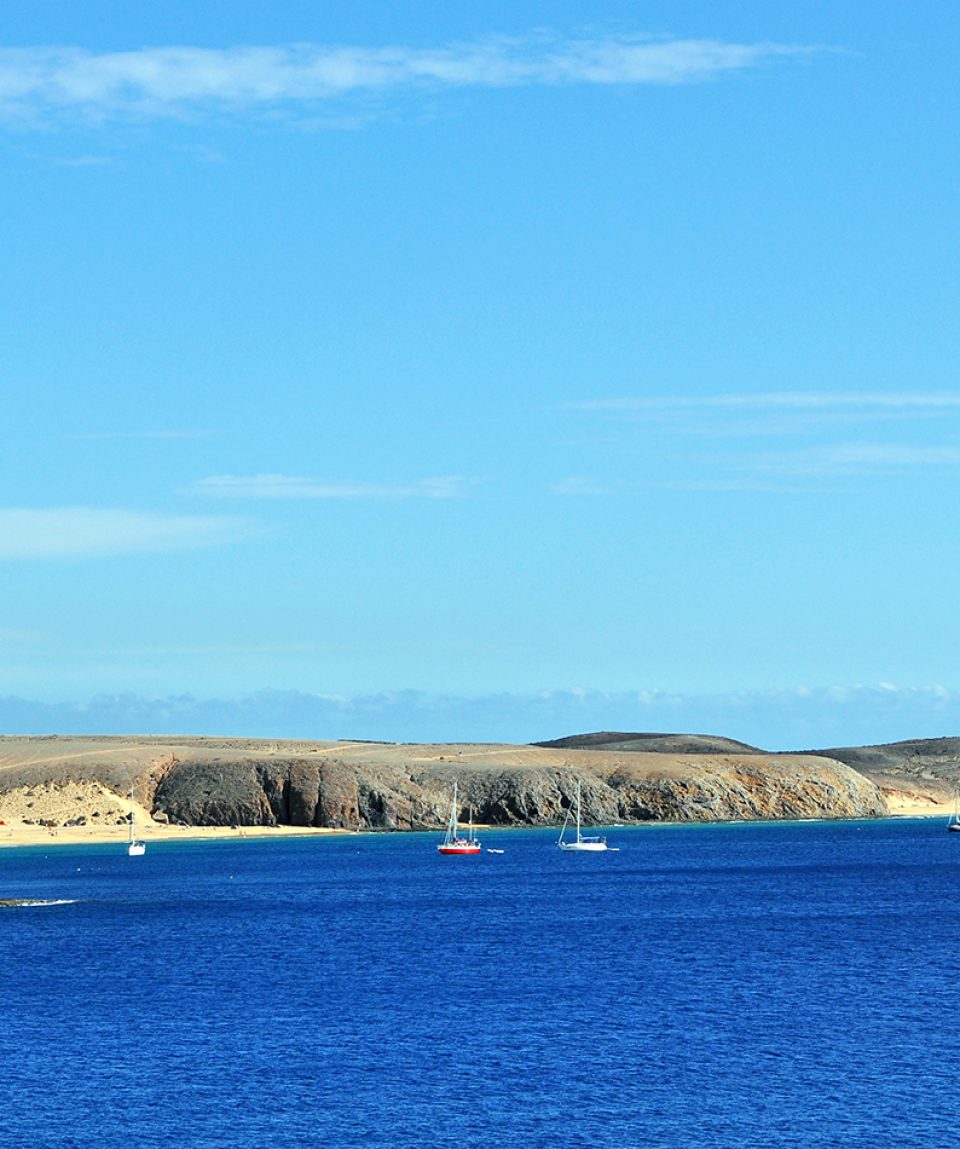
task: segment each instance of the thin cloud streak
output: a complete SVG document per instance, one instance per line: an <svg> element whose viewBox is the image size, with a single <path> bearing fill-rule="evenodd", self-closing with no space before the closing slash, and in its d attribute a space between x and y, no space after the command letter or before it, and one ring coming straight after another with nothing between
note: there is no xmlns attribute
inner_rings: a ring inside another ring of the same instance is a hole
<svg viewBox="0 0 960 1149"><path fill-rule="evenodd" d="M248 477L229 475L211 476L197 481L188 488L191 493L217 498L236 499L403 499L415 498L442 499L457 497L463 493L465 479L456 476L434 477L409 482L379 483L352 481L329 481L278 474L263 474Z"/></svg>
<svg viewBox="0 0 960 1149"><path fill-rule="evenodd" d="M80 156L56 158L52 160L55 166L67 168L93 168L114 167L117 162L114 157L95 155L84 155Z"/></svg>
<svg viewBox="0 0 960 1149"><path fill-rule="evenodd" d="M960 411L960 392L850 391L786 391L703 395L659 395L598 399L566 403L565 409L582 418L599 418L613 435L630 435L634 444L642 442L647 455L657 451L658 477L635 477L628 486L697 491L809 491L812 481L847 482L847 480L960 468L960 447L952 417ZM683 439L710 440L711 448L691 453L681 444ZM786 440L783 449L757 449L757 440ZM924 426L926 442L916 442L920 431L904 432L907 421ZM901 442L883 441L883 434L897 437L902 434ZM685 474L670 474L682 465Z"/></svg>
<svg viewBox="0 0 960 1149"><path fill-rule="evenodd" d="M418 89L490 88L585 85L674 85L706 80L725 73L741 71L783 57L807 55L820 49L771 43L735 43L709 39L667 39L643 36L572 39L543 35L529 38L491 39L430 49L395 46L377 48L307 44L214 49L176 46L97 54L77 47L44 47L0 50L0 115L21 120L56 118L69 111L100 119L127 116L142 118L176 117L205 110L236 111L327 102L353 94Z"/></svg>
<svg viewBox="0 0 960 1149"><path fill-rule="evenodd" d="M609 495L619 493L622 488L622 484L605 481L593 476L570 476L549 484L548 489L551 493L561 496L584 496L593 497Z"/></svg>
<svg viewBox="0 0 960 1149"><path fill-rule="evenodd" d="M67 439L85 441L130 440L192 440L209 438L216 433L202 430L168 430L166 431L126 431L80 432L62 436Z"/></svg>
<svg viewBox="0 0 960 1149"><path fill-rule="evenodd" d="M0 561L52 558L91 558L135 553L167 551L207 546L234 540L246 532L245 524L236 518L157 514L123 510L80 507L37 509L0 509Z"/></svg>
<svg viewBox="0 0 960 1149"><path fill-rule="evenodd" d="M747 470L786 475L828 476L872 474L884 472L937 468L960 468L960 447L953 446L911 445L858 442L852 442L756 456L742 461L742 467Z"/></svg>
<svg viewBox="0 0 960 1149"><path fill-rule="evenodd" d="M589 411L656 412L673 410L682 411L724 409L783 410L877 409L921 409L934 411L960 408L960 393L944 392L917 393L903 392L771 392L752 394L726 394L722 395L629 397L568 402L566 409Z"/></svg>

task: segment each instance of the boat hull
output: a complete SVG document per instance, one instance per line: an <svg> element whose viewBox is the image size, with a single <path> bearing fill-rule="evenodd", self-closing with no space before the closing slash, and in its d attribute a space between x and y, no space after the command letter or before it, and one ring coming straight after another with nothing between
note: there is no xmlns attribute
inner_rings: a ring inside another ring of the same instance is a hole
<svg viewBox="0 0 960 1149"><path fill-rule="evenodd" d="M479 843L466 843L464 844L442 844L437 847L439 853L446 855L472 855L481 853L481 847Z"/></svg>
<svg viewBox="0 0 960 1149"><path fill-rule="evenodd" d="M600 852L607 851L608 848L605 842L582 842L562 842L558 843L560 849L565 851L586 852Z"/></svg>

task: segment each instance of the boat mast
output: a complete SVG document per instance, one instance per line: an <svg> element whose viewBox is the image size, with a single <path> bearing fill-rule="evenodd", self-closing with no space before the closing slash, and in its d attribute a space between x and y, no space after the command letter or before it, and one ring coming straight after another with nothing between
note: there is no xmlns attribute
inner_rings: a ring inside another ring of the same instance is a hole
<svg viewBox="0 0 960 1149"><path fill-rule="evenodd" d="M564 818L561 826L561 830L557 842L558 846L563 844L563 837L569 821L570 805L568 804L564 812Z"/></svg>

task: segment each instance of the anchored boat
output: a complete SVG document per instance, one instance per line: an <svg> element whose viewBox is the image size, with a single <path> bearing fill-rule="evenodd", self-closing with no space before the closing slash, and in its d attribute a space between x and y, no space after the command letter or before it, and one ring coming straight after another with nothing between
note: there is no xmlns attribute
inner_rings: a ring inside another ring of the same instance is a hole
<svg viewBox="0 0 960 1149"><path fill-rule="evenodd" d="M131 806L129 826L129 841L127 850L128 856L140 856L145 854L146 848L145 843L137 838L135 826L135 811L134 790L131 786L130 797L130 802Z"/></svg>
<svg viewBox="0 0 960 1149"><path fill-rule="evenodd" d="M570 816L570 808L568 807L564 821L557 844L560 849L568 851L601 852L608 849L605 837L594 835L585 835L581 833L581 785L578 779L577 784L575 804L575 819L576 831L574 840L564 840L564 836Z"/></svg>
<svg viewBox="0 0 960 1149"><path fill-rule="evenodd" d="M479 854L481 850L481 843L474 835L472 823L472 809L466 838L460 835L458 820L457 783L454 782L452 803L450 817L443 841L436 847L439 853L447 855L462 855Z"/></svg>

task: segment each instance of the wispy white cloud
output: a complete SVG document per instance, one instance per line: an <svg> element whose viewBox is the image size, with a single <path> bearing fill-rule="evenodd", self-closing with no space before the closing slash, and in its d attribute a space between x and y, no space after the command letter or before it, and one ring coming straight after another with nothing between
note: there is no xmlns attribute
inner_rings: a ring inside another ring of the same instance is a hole
<svg viewBox="0 0 960 1149"><path fill-rule="evenodd" d="M79 507L36 509L0 509L0 561L42 558L91 557L174 550L222 543L239 537L246 530L242 521L234 518L155 514L147 512Z"/></svg>
<svg viewBox="0 0 960 1149"><path fill-rule="evenodd" d="M115 166L117 161L114 157L99 155L86 154L75 156L68 156L52 159L56 166L68 168L90 168Z"/></svg>
<svg viewBox="0 0 960 1149"><path fill-rule="evenodd" d="M395 499L421 498L440 499L456 497L462 494L467 480L456 476L434 477L405 482L391 482L331 481L277 474L262 474L250 476L219 475L200 479L190 486L190 492L217 498L242 499Z"/></svg>
<svg viewBox="0 0 960 1149"><path fill-rule="evenodd" d="M622 489L622 484L603 480L593 476L570 476L549 484L548 489L554 494L566 496L599 496L613 494Z"/></svg>
<svg viewBox="0 0 960 1149"><path fill-rule="evenodd" d="M960 446L914 445L890 443L850 442L816 446L792 451L762 453L741 459L739 465L743 470L794 476L815 476L862 475L935 468L954 469L960 466Z"/></svg>
<svg viewBox="0 0 960 1149"><path fill-rule="evenodd" d="M72 440L189 440L207 438L214 434L208 431L183 429L179 430L104 431L72 433L63 437Z"/></svg>
<svg viewBox="0 0 960 1149"><path fill-rule="evenodd" d="M781 465L778 469L774 456L769 456L765 465L758 463L752 470L748 462L735 464L725 460L717 464L727 471L739 465L744 473L730 477L609 480L573 478L562 479L547 485L548 493L563 497L633 497L651 490L662 490L697 493L807 493L811 490L810 480L815 475L824 479L834 478L839 474L850 475L851 471L803 469L799 466ZM827 487L818 488L835 490L838 484L832 483Z"/></svg>
<svg viewBox="0 0 960 1149"><path fill-rule="evenodd" d="M593 411L645 412L709 410L795 410L800 411L849 409L869 410L873 409L894 410L920 409L934 411L960 408L960 392L780 392L719 394L715 395L624 397L569 402L565 406L570 409Z"/></svg>
<svg viewBox="0 0 960 1149"><path fill-rule="evenodd" d="M211 48L171 46L99 54L76 47L43 47L0 50L0 115L29 121L79 113L93 118L182 116L203 111L237 111L323 104L349 95L414 89L495 88L543 85L672 85L689 83L755 67L778 58L809 54L814 48L765 42L739 43L708 39L672 39L644 36L575 39L543 34L527 38L496 38L429 49L404 46L364 47L308 44Z"/></svg>
<svg viewBox="0 0 960 1149"><path fill-rule="evenodd" d="M802 479L795 474L791 475L796 481L788 484L783 476L771 474L766 477L687 479L667 479L641 484L646 488L654 487L663 490L698 493L774 493L778 494L803 493L810 493L811 488L806 476ZM820 486L816 489L822 492L826 490L836 490L836 485L832 484L828 487Z"/></svg>
<svg viewBox="0 0 960 1149"><path fill-rule="evenodd" d="M655 487L707 491L767 490L786 491L809 490L811 481L857 478L960 467L960 391L772 391L697 395L656 395L585 400L564 404L576 418L603 420L608 438L633 457L642 446L648 462L656 459L657 475L634 474L625 486L630 489ZM701 440L693 453L683 439ZM922 424L922 442L919 430L906 431L907 424Z"/></svg>

